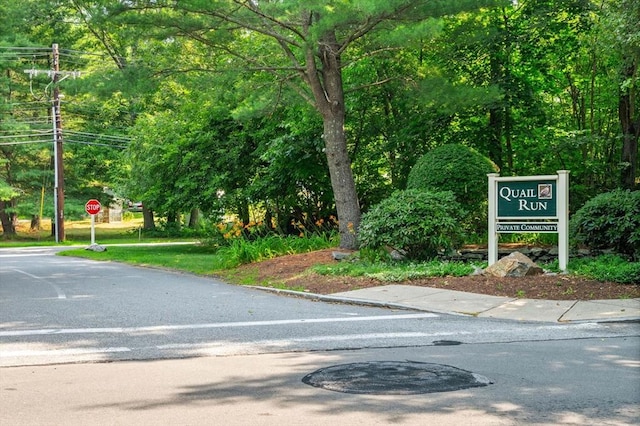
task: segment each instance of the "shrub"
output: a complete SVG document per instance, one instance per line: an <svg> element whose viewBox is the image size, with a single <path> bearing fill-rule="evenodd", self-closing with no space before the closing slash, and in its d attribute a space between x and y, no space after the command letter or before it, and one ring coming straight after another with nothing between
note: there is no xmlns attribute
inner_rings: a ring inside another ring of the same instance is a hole
<svg viewBox="0 0 640 426"><path fill-rule="evenodd" d="M242 264L246 264L272 258L283 255L308 252L337 246L338 241L337 234L333 235L319 235L307 237L280 236L274 235L264 237L260 237L253 240L239 238L231 239L228 245L221 247L217 250L217 255L224 259L224 269L230 269Z"/></svg>
<svg viewBox="0 0 640 426"><path fill-rule="evenodd" d="M583 244L592 249L605 249L612 248L621 254L629 255L636 258L640 258L640 191L616 190L611 192L600 194L590 200L574 214L570 221L570 236L574 244Z"/></svg>
<svg viewBox="0 0 640 426"><path fill-rule="evenodd" d="M432 192L413 189L414 190L398 191L372 208L369 212L363 214L359 230L360 248L374 249L386 246L406 251L408 258L419 259L427 259L435 257L440 249L449 249L459 244L462 239L462 232L459 224L462 211L452 192Z"/></svg>
<svg viewBox="0 0 640 426"><path fill-rule="evenodd" d="M482 226L483 228L486 220L486 204L488 189L488 181L487 174L497 172L498 168L493 162L473 149L459 144L447 144L434 149L421 157L412 169L408 177L407 189L418 189L436 191L452 191L459 203L463 205L467 211L465 221L476 230Z"/></svg>
<svg viewBox="0 0 640 426"><path fill-rule="evenodd" d="M596 280L613 282L621 284L640 284L640 262L629 262L628 260L616 255L604 255L594 259L580 259L572 260L569 264L569 268L577 274Z"/></svg>

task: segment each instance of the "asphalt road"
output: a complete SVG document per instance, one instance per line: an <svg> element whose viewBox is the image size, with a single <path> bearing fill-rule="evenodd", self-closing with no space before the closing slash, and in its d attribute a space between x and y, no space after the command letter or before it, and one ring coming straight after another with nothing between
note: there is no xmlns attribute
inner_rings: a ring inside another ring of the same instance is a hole
<svg viewBox="0 0 640 426"><path fill-rule="evenodd" d="M159 270L53 256L54 249L2 249L0 253L0 424L247 424L426 424L640 424L640 326L636 323L541 324L516 322L318 302L229 285L214 279ZM355 395L315 388L301 383L302 377L318 369L342 363L393 360L446 364L484 376L494 382L487 387L409 396Z"/></svg>

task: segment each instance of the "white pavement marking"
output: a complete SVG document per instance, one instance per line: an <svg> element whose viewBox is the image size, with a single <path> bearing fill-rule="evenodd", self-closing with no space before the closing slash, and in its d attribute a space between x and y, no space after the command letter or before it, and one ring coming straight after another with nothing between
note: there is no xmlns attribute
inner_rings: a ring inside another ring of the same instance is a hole
<svg viewBox="0 0 640 426"><path fill-rule="evenodd" d="M170 349L185 349L204 350L217 348L222 346L226 347L232 345L239 347L246 346L257 346L284 347L294 343L327 342L378 339L415 338L434 337L446 337L466 335L471 335L471 332L440 332L432 333L410 332L399 332L397 333L374 333L350 335L339 335L311 336L300 338L261 340L243 343L240 342L234 343L226 341L222 342L210 343L182 344L168 344L155 346L155 348L163 350Z"/></svg>
<svg viewBox="0 0 640 426"><path fill-rule="evenodd" d="M44 253L23 253L21 254L0 254L0 258L6 258L25 257L35 257L50 256L50 254Z"/></svg>
<svg viewBox="0 0 640 426"><path fill-rule="evenodd" d="M179 330L186 330L220 328L270 326L276 325L344 322L398 320L412 319L435 318L439 315L428 313L422 313L420 314L393 315L358 317L328 318L294 319L284 320L237 322L198 324L172 325L137 327L86 328L54 329L15 330L7 331L0 331L0 337L32 336L37 335L93 334L118 334L151 333Z"/></svg>
<svg viewBox="0 0 640 426"><path fill-rule="evenodd" d="M131 349L126 347L108 347L104 348L97 347L93 348L77 348L41 350L27 350L5 351L0 352L0 358L21 357L48 356L58 356L81 355L107 353L112 353L131 352Z"/></svg>
<svg viewBox="0 0 640 426"><path fill-rule="evenodd" d="M55 357L61 357L105 354L110 353L128 353L154 351L180 351L181 355L198 356L208 355L213 356L226 355L242 353L257 353L277 349L286 349L296 344L324 342L354 341L372 339L395 339L439 337L473 334L469 332L440 332L432 333L410 332L400 332L396 333L375 333L348 335L309 336L302 338L278 339L261 340L249 342L235 342L225 341L201 343L179 344L171 344L141 347L108 347L45 349L28 349L6 350L0 351L0 359L5 359L0 366L11 365L10 358L27 358L44 357L50 360Z"/></svg>
<svg viewBox="0 0 640 426"><path fill-rule="evenodd" d="M66 299L66 295L65 294L59 286L50 282L44 278L36 276L27 272L17 269L14 268L13 271L26 275L30 277L44 282L51 286L56 292L57 293L58 299Z"/></svg>

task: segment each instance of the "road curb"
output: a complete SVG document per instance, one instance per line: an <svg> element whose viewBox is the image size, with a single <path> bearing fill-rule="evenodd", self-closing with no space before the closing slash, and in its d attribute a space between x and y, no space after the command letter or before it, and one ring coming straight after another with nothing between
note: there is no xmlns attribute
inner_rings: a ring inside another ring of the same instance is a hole
<svg viewBox="0 0 640 426"><path fill-rule="evenodd" d="M258 286L246 286L246 287L277 294L280 294L288 296L333 303L349 304L354 305L386 308L391 309L408 310L467 317L474 317L478 315L432 309L424 309L409 305L390 302L375 301L363 299L318 294L314 293L306 293L292 290L278 289L270 287Z"/></svg>
<svg viewBox="0 0 640 426"><path fill-rule="evenodd" d="M640 322L640 317L636 316L604 318L594 318L564 319L570 309L569 309L557 318L546 320L526 318L519 319L512 317L508 317L492 316L488 314L493 308L483 312L464 312L442 309L435 309L430 307L410 305L410 304L341 296L326 295L260 286L245 286L254 289L281 295L331 303L335 303L374 307L401 310L410 310L415 311L466 317L472 317L502 321L528 322L557 324L560 325L588 323L617 323Z"/></svg>

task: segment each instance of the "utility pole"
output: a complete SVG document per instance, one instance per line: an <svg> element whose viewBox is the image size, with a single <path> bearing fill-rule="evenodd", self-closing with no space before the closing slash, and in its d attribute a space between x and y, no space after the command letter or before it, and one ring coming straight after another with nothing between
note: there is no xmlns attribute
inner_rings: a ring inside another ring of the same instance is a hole
<svg viewBox="0 0 640 426"><path fill-rule="evenodd" d="M65 240L64 217L64 182L63 149L62 124L60 105L60 92L58 84L60 80L59 59L59 53L58 44L52 44L53 56L53 73L52 77L53 85L53 105L52 109L54 128L54 137L55 187L54 192L55 214L55 235L57 244Z"/></svg>
<svg viewBox="0 0 640 426"><path fill-rule="evenodd" d="M37 70L33 69L23 71L32 77L41 74L46 74L51 77L53 88L52 111L54 154L54 220L53 227L56 243L65 241L64 216L64 176L63 153L63 143L61 109L59 83L66 78L70 76L76 77L81 74L78 72L60 71L59 54L58 44L52 44L52 70Z"/></svg>

